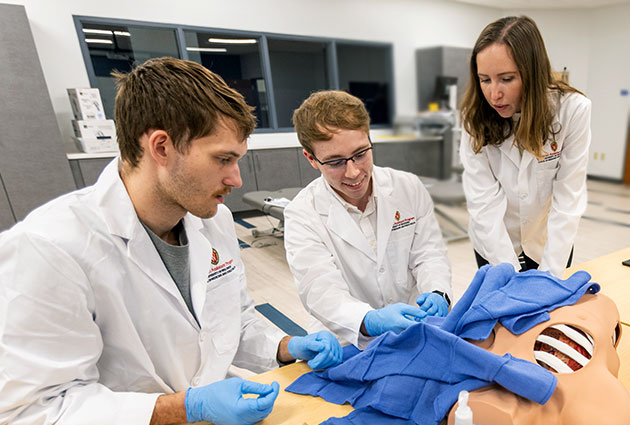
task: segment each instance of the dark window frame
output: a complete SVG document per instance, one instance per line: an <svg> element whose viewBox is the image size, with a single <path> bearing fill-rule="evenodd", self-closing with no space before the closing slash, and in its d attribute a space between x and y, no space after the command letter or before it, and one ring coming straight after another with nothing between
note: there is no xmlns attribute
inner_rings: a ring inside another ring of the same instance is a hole
<svg viewBox="0 0 630 425"><path fill-rule="evenodd" d="M284 40L322 43L326 44L326 79L329 85L328 89L339 89L339 71L337 57L337 44L385 48L388 53L388 84L389 123L370 125L374 129L391 128L394 120L395 112L395 96L393 54L393 47L392 43L337 38L302 36L296 35L194 26L100 17L77 15L72 15L91 87L96 87L96 76L88 47L82 31L84 22L100 25L117 25L169 29L174 30L181 60L190 60L186 47L184 31L210 32L218 35L239 37L256 38L260 40L261 69L267 92L269 121L270 127L256 129L254 133L267 133L290 132L295 130L291 127L278 127L278 120L268 44L269 40Z"/></svg>

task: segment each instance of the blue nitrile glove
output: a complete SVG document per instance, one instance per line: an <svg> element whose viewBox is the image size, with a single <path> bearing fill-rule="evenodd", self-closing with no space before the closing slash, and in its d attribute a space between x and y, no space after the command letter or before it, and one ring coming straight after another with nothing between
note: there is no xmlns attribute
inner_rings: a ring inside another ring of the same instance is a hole
<svg viewBox="0 0 630 425"><path fill-rule="evenodd" d="M308 365L313 369L323 369L335 366L341 363L343 355L341 346L334 335L327 331L320 331L315 333L300 337L295 336L290 339L288 343L288 348L289 352L295 359L308 360Z"/></svg>
<svg viewBox="0 0 630 425"><path fill-rule="evenodd" d="M279 384L274 381L271 385L252 382L238 378L231 378L197 388L189 388L186 394L185 404L188 423L204 421L211 422L216 425L225 425L254 424L262 420L270 414L279 391ZM258 394L258 398L243 398L243 394Z"/></svg>
<svg viewBox="0 0 630 425"><path fill-rule="evenodd" d="M424 293L417 296L416 302L420 307L428 316L432 316L445 317L448 313L449 309L449 305L445 298L441 295L436 293Z"/></svg>
<svg viewBox="0 0 630 425"><path fill-rule="evenodd" d="M378 309L369 311L365 316L363 322L367 331L370 336L378 336L388 331L392 331L398 334L417 322L423 321L427 314L419 308L403 303L397 303Z"/></svg>

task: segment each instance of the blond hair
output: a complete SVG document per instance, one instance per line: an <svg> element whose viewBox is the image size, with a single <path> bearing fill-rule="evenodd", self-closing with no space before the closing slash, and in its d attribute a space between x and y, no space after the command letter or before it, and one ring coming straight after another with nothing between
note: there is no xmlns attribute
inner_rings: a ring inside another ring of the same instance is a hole
<svg viewBox="0 0 630 425"><path fill-rule="evenodd" d="M329 141L338 130L359 130L369 133L370 117L362 101L356 97L343 91L326 90L313 93L294 111L292 120L299 140L304 149L312 154L312 143L319 141Z"/></svg>

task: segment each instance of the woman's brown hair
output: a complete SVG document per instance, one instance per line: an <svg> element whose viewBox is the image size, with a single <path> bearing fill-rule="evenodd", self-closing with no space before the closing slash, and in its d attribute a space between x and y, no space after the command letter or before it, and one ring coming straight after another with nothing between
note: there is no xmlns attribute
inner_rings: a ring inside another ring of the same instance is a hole
<svg viewBox="0 0 630 425"><path fill-rule="evenodd" d="M543 143L558 134L559 129L552 126L556 107L549 91L561 94L580 91L559 80L553 78L549 58L540 31L532 19L526 16L516 17L512 16L502 18L486 26L475 43L470 60L470 79L461 105L463 126L471 137L473 151L478 154L485 145L499 145L513 133L518 145L538 158L543 156ZM520 120L516 122L511 118L502 118L486 100L480 86L477 65L477 54L494 43L505 44L509 50L521 76L522 84L521 111Z"/></svg>

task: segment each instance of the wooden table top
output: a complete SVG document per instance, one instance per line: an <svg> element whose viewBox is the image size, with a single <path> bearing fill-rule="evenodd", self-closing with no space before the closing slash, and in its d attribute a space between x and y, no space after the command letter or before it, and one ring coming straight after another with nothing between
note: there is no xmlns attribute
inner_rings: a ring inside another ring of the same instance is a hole
<svg viewBox="0 0 630 425"><path fill-rule="evenodd" d="M630 268L621 264L623 260L630 259L630 248L626 248L581 264L573 266L566 271L565 278L579 270L584 270L591 274L593 281L599 283L601 287L601 292L614 300L617 305L620 315L621 322L625 325L630 326ZM630 339L630 334L625 335Z"/></svg>
<svg viewBox="0 0 630 425"><path fill-rule="evenodd" d="M331 417L343 417L349 414L353 409L351 405L338 405L324 401L321 397L293 394L283 390L302 374L312 371L305 362L298 362L247 379L252 381L269 384L274 381L278 382L280 386L280 392L271 414L259 424L266 425L317 425Z"/></svg>

